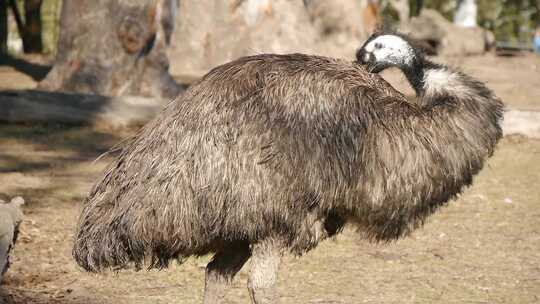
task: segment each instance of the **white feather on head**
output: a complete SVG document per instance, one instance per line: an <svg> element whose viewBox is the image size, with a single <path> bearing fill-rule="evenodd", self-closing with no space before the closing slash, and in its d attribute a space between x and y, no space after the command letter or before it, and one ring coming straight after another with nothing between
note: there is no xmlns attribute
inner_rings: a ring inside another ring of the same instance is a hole
<svg viewBox="0 0 540 304"><path fill-rule="evenodd" d="M386 61L390 63L398 65L405 64L411 64L413 59L415 56L415 51L409 42L399 36L390 34L385 34L377 37L368 42L364 47L366 54L372 53L375 58L375 60L379 62Z"/></svg>

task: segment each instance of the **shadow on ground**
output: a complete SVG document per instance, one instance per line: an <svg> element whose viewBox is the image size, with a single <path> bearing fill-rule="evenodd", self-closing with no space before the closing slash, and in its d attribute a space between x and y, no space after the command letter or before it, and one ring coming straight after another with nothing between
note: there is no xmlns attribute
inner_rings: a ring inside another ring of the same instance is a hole
<svg viewBox="0 0 540 304"><path fill-rule="evenodd" d="M22 73L32 78L33 80L38 82L44 79L51 69L52 67L48 65L45 65L34 63L21 59L7 55L0 55L0 66L9 66Z"/></svg>
<svg viewBox="0 0 540 304"><path fill-rule="evenodd" d="M24 125L0 124L0 178L0 198L6 199L16 195L21 195L32 205L37 202L43 202L43 198L56 198L61 201L72 199L79 201L81 197L81 188L76 184L91 180L93 176L88 175L82 182L73 178L74 174L85 176L85 171L94 173L102 168L102 165L96 165L93 161L130 134L126 131L114 133L109 133L82 126L74 126L58 124L28 124Z"/></svg>

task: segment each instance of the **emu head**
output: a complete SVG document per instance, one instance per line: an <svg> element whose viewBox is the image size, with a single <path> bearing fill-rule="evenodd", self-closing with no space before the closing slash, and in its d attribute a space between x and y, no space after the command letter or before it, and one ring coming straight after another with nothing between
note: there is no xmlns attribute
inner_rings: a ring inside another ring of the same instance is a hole
<svg viewBox="0 0 540 304"><path fill-rule="evenodd" d="M371 36L357 52L356 55L357 61L362 64L365 64L369 72L378 73L390 67L397 67L404 70L414 69L419 60L422 56L421 52L413 46L413 44L404 36L398 34L376 33Z"/></svg>

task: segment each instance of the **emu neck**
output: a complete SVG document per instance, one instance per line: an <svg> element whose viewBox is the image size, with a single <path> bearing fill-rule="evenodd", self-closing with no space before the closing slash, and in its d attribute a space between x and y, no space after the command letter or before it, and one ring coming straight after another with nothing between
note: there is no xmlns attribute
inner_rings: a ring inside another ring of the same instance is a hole
<svg viewBox="0 0 540 304"><path fill-rule="evenodd" d="M441 99L448 99L448 97L457 97L458 101L464 95L478 93L474 91L479 88L469 88L469 84L462 74L458 73L443 65L437 64L422 58L417 58L412 65L402 69L409 82L414 89L420 105L429 107L430 105L440 104Z"/></svg>
<svg viewBox="0 0 540 304"><path fill-rule="evenodd" d="M424 82L424 78L425 72L427 68L431 67L432 64L426 64L428 62L421 58L415 58L412 63L413 64L401 67L401 69L405 75L411 85L415 91L417 96L419 97L423 95L425 91Z"/></svg>
<svg viewBox="0 0 540 304"><path fill-rule="evenodd" d="M482 83L462 73L453 70L449 67L421 59L413 64L410 69L402 69L417 93L417 102L425 111L430 111L436 108L436 112L445 113L452 116L452 121L468 121L469 124L476 124L479 129L483 129L478 133L487 132L491 132L490 136L498 138L501 134L500 125L504 109L502 102ZM474 131L467 130L472 139L471 134L476 134ZM445 111L449 109L458 111Z"/></svg>

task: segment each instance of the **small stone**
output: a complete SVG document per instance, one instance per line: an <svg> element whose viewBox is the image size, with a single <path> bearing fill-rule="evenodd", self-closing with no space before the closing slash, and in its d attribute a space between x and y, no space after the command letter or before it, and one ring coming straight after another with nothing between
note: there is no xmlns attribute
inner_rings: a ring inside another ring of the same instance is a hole
<svg viewBox="0 0 540 304"><path fill-rule="evenodd" d="M16 205L23 205L25 204L25 200L22 197L18 196L16 197L11 200L11 203L14 203Z"/></svg>

